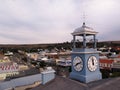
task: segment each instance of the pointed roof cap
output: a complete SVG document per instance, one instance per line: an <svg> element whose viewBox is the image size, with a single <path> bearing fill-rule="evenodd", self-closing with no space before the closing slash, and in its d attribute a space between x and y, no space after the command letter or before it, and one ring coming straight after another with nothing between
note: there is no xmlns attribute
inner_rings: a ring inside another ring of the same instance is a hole
<svg viewBox="0 0 120 90"><path fill-rule="evenodd" d="M98 33L98 32L92 30L94 29L85 25L85 23L84 21L82 27L80 27L76 29L75 30L72 34L72 35L81 36L84 34L89 35L94 35Z"/></svg>

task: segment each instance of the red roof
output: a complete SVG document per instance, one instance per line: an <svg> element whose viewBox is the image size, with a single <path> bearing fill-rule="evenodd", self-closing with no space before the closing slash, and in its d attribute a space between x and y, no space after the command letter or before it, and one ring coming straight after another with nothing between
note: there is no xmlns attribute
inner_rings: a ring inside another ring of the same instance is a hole
<svg viewBox="0 0 120 90"><path fill-rule="evenodd" d="M115 61L114 60L104 59L100 59L100 63L106 63L111 64Z"/></svg>
<svg viewBox="0 0 120 90"><path fill-rule="evenodd" d="M120 55L117 57L120 58Z"/></svg>

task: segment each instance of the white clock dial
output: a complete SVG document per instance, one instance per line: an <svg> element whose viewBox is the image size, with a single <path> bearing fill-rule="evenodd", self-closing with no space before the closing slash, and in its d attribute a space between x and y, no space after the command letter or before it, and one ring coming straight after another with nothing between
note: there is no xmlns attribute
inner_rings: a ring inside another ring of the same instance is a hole
<svg viewBox="0 0 120 90"><path fill-rule="evenodd" d="M73 66L76 71L81 71L83 67L83 62L81 58L77 56L76 56L73 61Z"/></svg>
<svg viewBox="0 0 120 90"><path fill-rule="evenodd" d="M95 71L96 70L98 65L98 61L96 57L95 56L91 56L90 58L89 56L88 63L88 69L91 71Z"/></svg>

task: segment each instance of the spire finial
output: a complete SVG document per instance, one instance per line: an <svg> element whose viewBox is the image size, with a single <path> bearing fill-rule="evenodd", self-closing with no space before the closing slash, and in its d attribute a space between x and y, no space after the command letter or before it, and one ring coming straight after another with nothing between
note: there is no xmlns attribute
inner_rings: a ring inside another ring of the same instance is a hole
<svg viewBox="0 0 120 90"><path fill-rule="evenodd" d="M83 12L83 24L85 27L85 12Z"/></svg>
<svg viewBox="0 0 120 90"><path fill-rule="evenodd" d="M83 26L85 26L85 22L83 22Z"/></svg>

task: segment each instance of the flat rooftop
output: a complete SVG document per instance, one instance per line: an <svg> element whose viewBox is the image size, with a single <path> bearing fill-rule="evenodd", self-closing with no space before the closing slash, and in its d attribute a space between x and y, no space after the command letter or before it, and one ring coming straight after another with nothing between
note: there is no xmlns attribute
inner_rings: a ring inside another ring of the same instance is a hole
<svg viewBox="0 0 120 90"><path fill-rule="evenodd" d="M82 83L71 79L62 77L60 76L56 76L56 78L48 83L44 85L40 85L29 90L120 90L120 77L114 78L103 79L98 81L94 81L87 84Z"/></svg>

